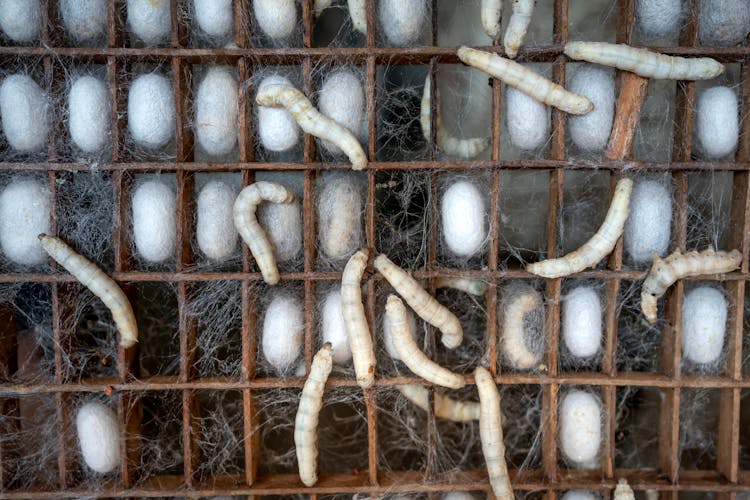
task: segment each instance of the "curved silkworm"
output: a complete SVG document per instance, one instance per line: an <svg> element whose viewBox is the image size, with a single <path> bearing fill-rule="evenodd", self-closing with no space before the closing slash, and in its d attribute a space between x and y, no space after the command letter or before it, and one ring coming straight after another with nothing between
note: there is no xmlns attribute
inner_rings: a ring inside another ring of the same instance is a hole
<svg viewBox="0 0 750 500"><path fill-rule="evenodd" d="M273 203L291 203L294 199L294 193L281 184L264 181L259 181L244 188L236 198L233 208L233 218L235 227L243 240L248 246L263 276L265 282L271 285L277 284L280 277L273 252L273 248L264 229L259 224L256 215L257 208L263 200Z"/></svg>
<svg viewBox="0 0 750 500"><path fill-rule="evenodd" d="M76 252L62 240L57 237L40 234L41 245L50 256L96 296L110 309L114 321L120 334L120 345L124 348L131 348L138 340L138 328L132 307L127 297L118 284L93 263Z"/></svg>
<svg viewBox="0 0 750 500"><path fill-rule="evenodd" d="M581 115L587 113L593 109L593 103L586 97L566 90L561 86L541 76L529 68L510 60L491 53L462 46L457 53L461 61L490 75L517 89L532 98L572 114Z"/></svg>
<svg viewBox="0 0 750 500"><path fill-rule="evenodd" d="M494 40L500 35L503 0L482 0L480 10L481 21L484 32L491 38Z"/></svg>
<svg viewBox="0 0 750 500"><path fill-rule="evenodd" d="M490 481L495 497L499 500L515 500L508 473L505 457L505 451L500 404L500 395L491 374L482 366L476 368L474 374L480 402L480 408L479 429L481 442Z"/></svg>
<svg viewBox="0 0 750 500"><path fill-rule="evenodd" d="M434 413L437 418L449 420L456 422L468 422L479 419L480 412L479 403L455 400L445 395L436 392L434 395ZM398 385L397 388L401 394L418 407L425 411L428 411L429 405L429 396L427 388L419 385Z"/></svg>
<svg viewBox="0 0 750 500"><path fill-rule="evenodd" d="M570 42L565 45L564 52L570 58L613 67L634 73L647 78L683 80L698 80L711 79L723 73L725 68L722 64L712 58L686 58L666 55L639 48L635 48L624 44L615 44L603 42Z"/></svg>
<svg viewBox="0 0 750 500"><path fill-rule="evenodd" d="M365 153L356 137L346 128L318 111L304 94L292 86L280 84L271 84L260 89L255 97L258 105L270 107L283 107L292 115L304 132L335 144L348 156L354 170L363 170L368 162Z"/></svg>
<svg viewBox="0 0 750 500"><path fill-rule="evenodd" d="M533 274L547 278L554 278L566 276L582 271L589 267L593 267L613 250L619 238L622 234L629 211L629 205L633 184L632 180L625 178L617 182L612 200L604 221L595 234L579 248L563 257L545 260L540 262L528 264L525 269Z"/></svg>
<svg viewBox="0 0 750 500"><path fill-rule="evenodd" d="M663 259L654 253L653 264L642 286L641 299L641 309L649 323L653 324L657 318L657 301L665 293L668 288L678 280L687 277L708 274L717 274L729 272L739 267L742 260L742 255L737 249L730 252L716 251L712 247L700 252L694 251L683 254L676 252Z"/></svg>
<svg viewBox="0 0 750 500"><path fill-rule="evenodd" d="M480 279L463 277L437 277L434 283L436 288L452 288L476 296L483 296L488 288L488 284Z"/></svg>
<svg viewBox="0 0 750 500"><path fill-rule="evenodd" d="M501 345L503 352L514 368L528 370L538 366L541 361L542 352L533 352L528 348L525 337L525 316L540 307L542 303L542 298L538 291L531 288L515 294L505 306Z"/></svg>
<svg viewBox="0 0 750 500"><path fill-rule="evenodd" d="M506 54L509 58L513 59L517 56L518 50L521 46L530 24L534 8L535 0L513 0L512 5L512 14L508 24L504 38L504 46Z"/></svg>
<svg viewBox="0 0 750 500"><path fill-rule="evenodd" d="M365 313L361 295L361 279L367 264L369 253L367 249L362 249L354 253L347 263L342 274L341 295L341 308L350 348L357 381L362 388L369 388L373 383L376 362L372 339Z"/></svg>
<svg viewBox="0 0 750 500"><path fill-rule="evenodd" d="M294 439L300 479L306 486L311 487L317 482L317 464L318 452L317 431L325 384L332 369L332 347L331 343L326 343L313 358L310 373L303 387L295 420Z"/></svg>

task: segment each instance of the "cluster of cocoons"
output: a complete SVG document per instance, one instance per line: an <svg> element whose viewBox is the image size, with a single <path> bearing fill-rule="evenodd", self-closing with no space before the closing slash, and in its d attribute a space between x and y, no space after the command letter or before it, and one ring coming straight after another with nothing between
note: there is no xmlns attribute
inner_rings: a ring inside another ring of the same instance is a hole
<svg viewBox="0 0 750 500"><path fill-rule="evenodd" d="M37 236L42 233L50 233L50 192L47 184L31 179L20 179L12 182L0 192L0 246L5 257L20 265L38 265L47 261L47 256Z"/></svg>
<svg viewBox="0 0 750 500"><path fill-rule="evenodd" d="M137 254L146 261L152 263L159 263L174 257L177 230L176 221L176 196L172 188L157 180L148 180L137 186L132 198L133 238Z"/></svg>
<svg viewBox="0 0 750 500"><path fill-rule="evenodd" d="M59 7L63 22L68 32L75 41L80 42L91 42L103 37L107 31L108 8L108 4L107 0L60 0Z"/></svg>
<svg viewBox="0 0 750 500"><path fill-rule="evenodd" d="M454 254L460 257L468 257L477 253L482 247L487 237L486 211L485 202L481 192L474 183L464 180L460 180L453 183L443 194L441 208L442 236L448 249Z"/></svg>
<svg viewBox="0 0 750 500"><path fill-rule="evenodd" d="M712 159L724 157L733 154L737 146L739 135L739 108L738 101L735 91L728 87L718 86L703 91L700 95L696 106L695 121L695 129L700 149L705 156Z"/></svg>
<svg viewBox="0 0 750 500"><path fill-rule="evenodd" d="M301 353L304 334L304 311L302 301L296 297L285 292L276 292L267 308L263 323L261 347L264 358L278 374L285 374L292 370L295 362Z"/></svg>
<svg viewBox="0 0 750 500"><path fill-rule="evenodd" d="M39 0L0 0L0 28L5 35L13 41L20 44L27 44L37 40L39 36L41 21L41 8Z"/></svg>
<svg viewBox="0 0 750 500"><path fill-rule="evenodd" d="M31 77L21 74L12 74L4 79L0 87L0 113L3 131L9 144L14 150L25 153L41 151L47 143L49 126L48 115L49 104L47 95L42 89Z"/></svg>
<svg viewBox="0 0 750 500"><path fill-rule="evenodd" d="M139 76L132 82L129 90L127 111L128 115L128 128L135 143L147 149L157 149L166 145L175 135L175 121L174 98L171 80L155 72Z"/></svg>
<svg viewBox="0 0 750 500"><path fill-rule="evenodd" d="M360 78L351 71L346 69L342 69L329 74L324 81L321 88L318 101L318 107L321 113L327 116L353 133L355 137L359 137L364 123L365 99L364 92ZM332 154L342 154L342 149L328 141L322 140L321 144L323 149Z"/></svg>
<svg viewBox="0 0 750 500"><path fill-rule="evenodd" d="M195 103L196 109L195 124L196 138L203 151L212 156L219 156L224 155L232 151L237 143L238 129L238 85L235 77L227 67L213 67L206 73L198 87Z"/></svg>
<svg viewBox="0 0 750 500"><path fill-rule="evenodd" d="M601 401L595 396L589 392L581 390L571 390L562 397L559 409L559 440L561 450L565 458L569 460L576 466L582 468L591 468L596 467L602 436L602 408Z"/></svg>
<svg viewBox="0 0 750 500"><path fill-rule="evenodd" d="M750 3L745 0L701 0L699 22L699 38L702 45L711 46L732 46L743 42L750 31Z"/></svg>
<svg viewBox="0 0 750 500"><path fill-rule="evenodd" d="M676 37L679 33L684 17L684 0L637 0L635 6L635 15L636 25L640 32L647 38L651 39Z"/></svg>
<svg viewBox="0 0 750 500"><path fill-rule="evenodd" d="M109 407L97 402L90 402L82 405L78 410L76 418L76 429L82 457L87 466L95 472L104 474L114 470L120 465L120 449L119 430L116 413Z"/></svg>
<svg viewBox="0 0 750 500"><path fill-rule="evenodd" d="M567 349L573 357L585 359L597 354L601 346L602 334L602 312L601 299L595 288L591 286L579 286L571 291L563 298L562 309L562 338Z"/></svg>
<svg viewBox="0 0 750 500"><path fill-rule="evenodd" d="M323 177L323 185L318 202L318 218L320 249L325 257L333 261L339 261L348 257L359 248L362 238L362 226L363 202L361 189L354 178L348 175Z"/></svg>
<svg viewBox="0 0 750 500"><path fill-rule="evenodd" d="M536 150L546 144L549 138L550 130L550 112L548 106L529 96L514 87L506 86L505 98L506 110L506 124L511 144L518 149L526 151Z"/></svg>
<svg viewBox="0 0 750 500"><path fill-rule="evenodd" d="M299 126L292 116L286 109L263 106L257 106L257 114L258 134L261 144L266 150L274 152L280 152L287 151L294 147L299 141ZM263 79L258 87L258 91L270 85L287 85L292 86L292 83L285 77L278 75L272 75Z"/></svg>
<svg viewBox="0 0 750 500"><path fill-rule="evenodd" d="M74 81L70 89L68 100L69 131L73 143L82 151L88 153L96 153L101 151L109 140L110 114L109 95L107 85L101 80L92 76L81 76Z"/></svg>
<svg viewBox="0 0 750 500"><path fill-rule="evenodd" d="M568 117L568 123L571 139L577 147L585 151L602 151L607 145L614 120L615 102L615 83L613 71L609 69L587 64L579 67L570 80L567 90L586 96L594 105L594 109L583 115L572 115Z"/></svg>
<svg viewBox="0 0 750 500"><path fill-rule="evenodd" d="M170 0L127 0L126 8L128 25L131 32L146 45L158 45L169 41L171 33L172 18L171 13Z"/></svg>
<svg viewBox="0 0 750 500"><path fill-rule="evenodd" d="M382 0L378 3L380 24L387 43L396 46L408 46L415 43L424 30L424 23L428 16L428 8L426 0Z"/></svg>
<svg viewBox="0 0 750 500"><path fill-rule="evenodd" d="M215 260L222 260L232 255L237 248L238 234L233 221L233 207L237 192L232 186L220 181L210 181L201 190L198 197L196 207L197 216L196 229L196 237L199 248L207 258Z"/></svg>
<svg viewBox="0 0 750 500"><path fill-rule="evenodd" d="M233 0L193 0L193 5L196 22L200 29L207 35L214 38L221 39L225 38L232 33L234 21L233 4Z"/></svg>
<svg viewBox="0 0 750 500"><path fill-rule="evenodd" d="M253 10L256 22L261 31L268 37L274 40L282 41L290 37L294 32L297 26L297 5L295 0L253 0Z"/></svg>
<svg viewBox="0 0 750 500"><path fill-rule="evenodd" d="M672 214L672 195L668 187L663 183L651 180L636 181L630 200L629 214L624 229L624 247L627 255L632 262L638 264L651 263L654 253L662 256L666 253L670 241Z"/></svg>
<svg viewBox="0 0 750 500"><path fill-rule="evenodd" d="M682 352L685 359L697 364L711 364L719 360L723 349L728 311L728 306L726 298L723 293L714 287L706 286L700 286L688 292L684 298L682 312Z"/></svg>

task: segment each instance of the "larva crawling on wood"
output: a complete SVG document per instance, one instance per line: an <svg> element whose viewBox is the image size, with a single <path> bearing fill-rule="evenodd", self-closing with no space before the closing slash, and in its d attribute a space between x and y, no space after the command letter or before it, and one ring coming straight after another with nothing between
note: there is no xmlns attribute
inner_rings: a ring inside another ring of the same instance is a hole
<svg viewBox="0 0 750 500"><path fill-rule="evenodd" d="M405 271L396 265L384 254L380 254L374 261L374 266L414 311L419 316L425 321L439 329L442 334L441 341L445 347L452 349L461 344L463 337L463 330L458 318L420 286L418 282Z"/></svg>
<svg viewBox="0 0 750 500"><path fill-rule="evenodd" d="M345 127L335 122L318 111L304 94L297 89L288 85L275 84L263 87L256 95L256 104L269 107L282 107L288 110L303 130L307 133L332 143L339 147L348 157L354 170L363 170L368 162L365 153L356 137Z"/></svg>
<svg viewBox="0 0 750 500"><path fill-rule="evenodd" d="M529 287L515 292L505 306L502 332L501 347L504 354L514 368L524 370L535 368L540 364L543 354L541 349L530 349L527 342L526 317L542 305L542 298L539 292Z"/></svg>
<svg viewBox="0 0 750 500"><path fill-rule="evenodd" d="M532 98L571 114L580 115L585 114L593 109L593 103L584 96L567 91L561 86L541 76L530 69L509 59L491 53L462 46L457 53L461 61L490 75L517 89Z"/></svg>
<svg viewBox="0 0 750 500"><path fill-rule="evenodd" d="M479 419L480 413L479 403L456 400L435 391L434 396L434 414L438 418L449 420L456 422L468 422ZM429 393L426 387L418 385L398 385L397 388L401 394L414 404L426 412L429 406Z"/></svg>
<svg viewBox="0 0 750 500"><path fill-rule="evenodd" d="M594 266L612 251L622 233L629 211L629 203L634 181L624 178L617 182L612 200L604 221L595 234L579 248L563 257L550 259L527 265L526 270L533 274L547 278L556 278L573 274Z"/></svg>
<svg viewBox="0 0 750 500"><path fill-rule="evenodd" d="M732 271L740 266L742 259L741 253L735 249L730 252L716 251L712 247L700 252L694 251L683 254L676 252L663 259L654 253L653 264L642 286L641 299L641 308L648 322L652 324L657 320L657 302L670 286L680 279L691 276L726 273Z"/></svg>
<svg viewBox="0 0 750 500"><path fill-rule="evenodd" d="M318 453L317 430L325 385L332 369L332 347L330 343L326 343L313 358L309 375L303 387L295 420L294 437L296 453L300 478L306 486L311 487L317 482L317 463Z"/></svg>
<svg viewBox="0 0 750 500"><path fill-rule="evenodd" d="M491 485L495 496L499 500L514 500L514 496L508 473L505 457L505 451L500 404L500 395L491 374L484 367L476 367L474 374L480 402L479 430L481 442Z"/></svg>
<svg viewBox="0 0 750 500"><path fill-rule="evenodd" d="M711 79L723 73L725 68L722 64L712 58L685 58L666 55L639 48L632 47L624 44L615 44L603 42L570 42L565 45L564 52L570 58L613 67L634 73L647 78L685 80L698 80Z"/></svg>
<svg viewBox="0 0 750 500"><path fill-rule="evenodd" d="M393 344L400 358L412 372L426 380L440 386L455 389L463 388L465 384L463 376L456 374L432 361L419 348L414 339L408 323L406 309L402 301L396 296L392 294L387 298L386 313L389 319Z"/></svg>
<svg viewBox="0 0 750 500"><path fill-rule="evenodd" d="M259 181L244 188L235 200L233 208L233 217L235 227L244 241L248 246L261 272L266 283L273 285L279 283L280 277L273 252L273 248L264 229L259 224L256 215L257 209L261 202L266 201L273 203L291 203L294 199L294 195L291 190L280 184L264 181Z"/></svg>
<svg viewBox="0 0 750 500"><path fill-rule="evenodd" d="M480 13L482 26L485 33L493 40L497 38L500 35L503 0L482 0Z"/></svg>
<svg viewBox="0 0 750 500"><path fill-rule="evenodd" d="M357 381L362 388L367 388L373 385L376 360L371 336L365 313L361 295L361 279L367 264L369 253L367 249L362 249L354 253L347 263L342 274L341 295L341 309L347 334Z"/></svg>
<svg viewBox="0 0 750 500"><path fill-rule="evenodd" d="M447 155L454 156L464 159L469 159L476 156L486 149L489 144L489 138L458 138L448 132L442 121L439 104L438 102L436 113L436 135L435 139L437 147ZM429 73L425 80L420 109L420 123L425 140L429 142L431 139L431 89L430 91L431 79Z"/></svg>
<svg viewBox="0 0 750 500"><path fill-rule="evenodd" d="M513 0L512 5L512 13L504 38L504 46L506 54L509 58L513 59L517 56L518 50L521 46L530 24L534 8L535 0Z"/></svg>
<svg viewBox="0 0 750 500"><path fill-rule="evenodd" d="M127 297L117 283L108 276L99 268L89 260L77 253L60 238L40 233L39 238L44 249L49 255L95 295L100 298L110 310L114 321L120 334L120 345L124 348L131 348L138 340L138 328L132 307Z"/></svg>
<svg viewBox="0 0 750 500"><path fill-rule="evenodd" d="M458 277L445 277L441 276L436 278L434 283L436 288L450 288L461 291L476 296L484 296L485 293L488 287L488 283L476 278Z"/></svg>
<svg viewBox="0 0 750 500"><path fill-rule="evenodd" d="M634 493L632 489L629 485L627 479L621 478L615 488L614 493L614 500L635 500Z"/></svg>

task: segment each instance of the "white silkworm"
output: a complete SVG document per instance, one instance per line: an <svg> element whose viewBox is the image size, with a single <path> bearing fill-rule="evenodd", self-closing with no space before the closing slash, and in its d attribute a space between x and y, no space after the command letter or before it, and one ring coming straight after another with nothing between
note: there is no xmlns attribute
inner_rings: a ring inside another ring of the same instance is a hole
<svg viewBox="0 0 750 500"><path fill-rule="evenodd" d="M275 260L272 246L265 231L260 225L256 217L256 212L261 202L266 201L273 203L291 203L294 199L294 193L282 185L270 182L260 181L245 187L240 193L235 201L233 208L233 217L235 227L244 241L248 246L263 276L265 282L272 285L278 283L280 276Z"/></svg>
<svg viewBox="0 0 750 500"><path fill-rule="evenodd" d="M367 34L366 2L366 0L348 0L348 7L353 26L357 31L365 35Z"/></svg>
<svg viewBox="0 0 750 500"><path fill-rule="evenodd" d="M125 348L131 348L138 340L138 330L134 312L128 299L118 284L93 263L76 252L62 240L56 237L40 234L39 238L44 249L49 255L95 295L109 308L120 335L120 345Z"/></svg>
<svg viewBox="0 0 750 500"><path fill-rule="evenodd" d="M469 159L476 156L486 149L489 144L489 138L459 138L448 132L442 121L439 104L436 111L436 135L435 139L438 148L448 155L455 156L464 159ZM425 80L420 110L420 123L425 140L429 142L431 139L431 96L430 85L431 79L429 73Z"/></svg>
<svg viewBox="0 0 750 500"><path fill-rule="evenodd" d="M567 91L561 86L541 76L530 69L511 60L494 54L462 46L457 53L462 62L478 69L498 79L531 97L545 104L556 107L568 113L579 115L587 113L593 109L593 103L584 96Z"/></svg>
<svg viewBox="0 0 750 500"><path fill-rule="evenodd" d="M387 298L386 309L386 314L389 318L393 345L402 361L412 372L426 380L440 386L455 389L463 388L465 384L463 377L445 368L430 360L419 348L414 339L407 320L406 309L401 300L396 296L392 294Z"/></svg>
<svg viewBox="0 0 750 500"><path fill-rule="evenodd" d="M456 422L469 422L480 419L480 407L479 403L466 401L455 400L441 393L434 392L434 413L436 417ZM429 405L429 393L426 387L418 385L398 385L397 388L401 394L418 407L427 412Z"/></svg>
<svg viewBox="0 0 750 500"><path fill-rule="evenodd" d="M325 385L332 369L332 348L330 343L326 343L313 358L310 373L303 387L295 420L294 437L296 453L300 478L306 486L311 487L317 482L317 465L318 453L317 430Z"/></svg>
<svg viewBox="0 0 750 500"><path fill-rule="evenodd" d="M481 2L480 13L482 26L485 33L494 40L499 36L501 27L501 18L502 14L503 0L482 0Z"/></svg>
<svg viewBox="0 0 750 500"><path fill-rule="evenodd" d="M542 357L542 349L530 349L527 341L538 335L527 335L526 317L542 306L542 298L539 292L532 288L524 288L512 294L512 298L505 304L501 345L503 352L513 367L517 369L528 370L536 367L540 364Z"/></svg>
<svg viewBox="0 0 750 500"><path fill-rule="evenodd" d="M612 200L604 221L595 234L579 248L563 257L550 259L527 265L526 270L533 274L547 278L556 278L573 274L594 266L612 251L623 231L624 225L629 213L629 202L633 184L632 180L624 178L617 182Z"/></svg>
<svg viewBox="0 0 750 500"><path fill-rule="evenodd" d="M484 296L489 284L479 279L462 277L445 277L441 276L436 278L434 283L436 288L450 288L461 291L476 296Z"/></svg>
<svg viewBox="0 0 750 500"><path fill-rule="evenodd" d="M341 306L357 381L362 388L369 388L374 382L375 363L376 364L373 344L362 301L361 292L361 279L367 264L369 253L367 249L361 249L354 254L347 263L342 274L341 295Z"/></svg>
<svg viewBox="0 0 750 500"><path fill-rule="evenodd" d="M340 148L350 158L353 170L361 170L367 165L367 158L357 138L345 127L340 125L316 110L304 94L290 85L276 84L265 86L260 89L256 96L257 105L271 107L282 107L289 111L302 129L307 133L328 141Z"/></svg>
<svg viewBox="0 0 750 500"><path fill-rule="evenodd" d="M513 0L512 5L512 13L504 38L504 43L505 51L509 58L513 59L517 56L518 50L521 46L531 21L531 17L533 13L535 0Z"/></svg>
<svg viewBox="0 0 750 500"><path fill-rule="evenodd" d="M374 266L414 311L419 316L425 321L439 329L442 333L441 341L445 347L452 349L461 344L463 337L463 331L458 318L420 286L418 282L405 271L393 263L384 254L380 254L374 261Z"/></svg>
<svg viewBox="0 0 750 500"><path fill-rule="evenodd" d="M716 251L712 247L700 252L694 251L683 254L676 252L663 259L655 254L653 260L653 264L642 286L641 297L641 308L648 322L652 324L657 320L657 300L665 293L668 288L678 280L687 277L708 274L719 274L729 272L739 267L742 260L742 254L736 249L730 252Z"/></svg>
<svg viewBox="0 0 750 500"><path fill-rule="evenodd" d="M383 344L388 354L392 360L397 361L401 359L393 343L393 336L391 330L391 324L389 316L384 314L382 317L382 332ZM415 317L413 313L410 309L407 309L407 319L409 330L413 335L417 330L417 325Z"/></svg>
<svg viewBox="0 0 750 500"><path fill-rule="evenodd" d="M515 500L508 473L505 457L505 449L502 425L502 415L500 407L500 395L491 374L484 368L480 366L475 369L474 375L480 402L479 432L483 451L490 481L495 497L499 500Z"/></svg>
<svg viewBox="0 0 750 500"><path fill-rule="evenodd" d="M621 478L615 488L614 493L614 500L635 500L635 496L633 490L629 485L627 479Z"/></svg>
<svg viewBox="0 0 750 500"><path fill-rule="evenodd" d="M82 456L87 466L99 473L109 473L120 465L120 447L117 417L114 411L109 407L97 402L89 402L79 408L76 417L76 429Z"/></svg>
<svg viewBox="0 0 750 500"><path fill-rule="evenodd" d="M666 55L639 48L632 47L624 44L615 44L603 42L570 42L565 45L564 53L570 58L613 67L634 73L647 78L683 80L696 80L711 79L723 73L724 66L712 58L685 58Z"/></svg>

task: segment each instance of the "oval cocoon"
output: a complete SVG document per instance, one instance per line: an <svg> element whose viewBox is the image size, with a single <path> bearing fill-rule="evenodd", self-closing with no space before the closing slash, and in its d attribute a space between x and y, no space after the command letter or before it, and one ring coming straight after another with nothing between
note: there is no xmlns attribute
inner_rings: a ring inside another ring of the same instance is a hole
<svg viewBox="0 0 750 500"><path fill-rule="evenodd" d="M682 24L684 11L683 6L684 0L637 0L635 6L635 12L636 24L639 29L645 36L653 38L670 37L678 35Z"/></svg>
<svg viewBox="0 0 750 500"><path fill-rule="evenodd" d="M701 45L712 46L732 46L741 43L750 31L750 3L746 0L700 0L699 35Z"/></svg>
<svg viewBox="0 0 750 500"><path fill-rule="evenodd" d="M443 239L451 252L462 257L471 256L481 249L487 235L485 220L486 216L484 199L478 188L472 183L468 181L456 181L444 192L441 206Z"/></svg>
<svg viewBox="0 0 750 500"><path fill-rule="evenodd" d="M263 324L262 341L263 354L266 361L280 373L286 372L294 367L294 363L301 353L304 328L303 306L300 300L292 296L282 293L277 293L267 308Z"/></svg>
<svg viewBox="0 0 750 500"><path fill-rule="evenodd" d="M330 74L325 80L320 91L318 105L320 112L351 131L355 137L359 137L364 118L365 96L360 79L349 70L339 70ZM337 154L341 153L340 148L328 141L322 140L321 144L324 149L331 153Z"/></svg>
<svg viewBox="0 0 750 500"><path fill-rule="evenodd" d="M560 427L560 439L561 449L565 457L581 467L587 468L594 466L601 445L601 404L598 398L588 392L577 390L571 390L562 400L560 407L559 423Z"/></svg>
<svg viewBox="0 0 750 500"><path fill-rule="evenodd" d="M133 224L133 230L135 245L138 254L147 261L156 263L174 257L176 237L176 198L172 188L158 181L147 181L138 186L132 198Z"/></svg>
<svg viewBox="0 0 750 500"><path fill-rule="evenodd" d="M348 257L359 248L362 235L362 195L357 185L349 176L327 178L319 199L318 206L319 236L322 252L328 259L339 260Z"/></svg>
<svg viewBox="0 0 750 500"><path fill-rule="evenodd" d="M563 322L562 327L563 338L567 348L574 357L587 358L596 354L600 348L602 336L602 310L600 296L593 287L581 286L574 289L564 297L562 307Z"/></svg>
<svg viewBox="0 0 750 500"><path fill-rule="evenodd" d="M297 197L292 203L263 203L259 209L259 220L274 248L274 254L278 262L290 261L297 257L302 249L302 221L301 206Z"/></svg>
<svg viewBox="0 0 750 500"><path fill-rule="evenodd" d="M586 490L569 490L562 496L562 500L599 500L600 496L590 491Z"/></svg>
<svg viewBox="0 0 750 500"><path fill-rule="evenodd" d="M134 141L141 146L152 149L164 146L172 139L175 131L175 122L174 99L171 83L166 77L152 73L140 76L133 81L130 88L128 99L128 127Z"/></svg>
<svg viewBox="0 0 750 500"><path fill-rule="evenodd" d="M39 0L0 0L0 27L6 36L15 42L23 44L31 42L38 38L40 27L40 4Z"/></svg>
<svg viewBox="0 0 750 500"><path fill-rule="evenodd" d="M533 150L542 147L547 141L549 137L550 116L548 107L514 88L506 85L506 123L511 144L522 150Z"/></svg>
<svg viewBox="0 0 750 500"><path fill-rule="evenodd" d="M331 342L333 349L333 360L335 364L342 365L350 364L352 357L341 308L341 294L339 289L331 291L326 297L322 309L322 343Z"/></svg>
<svg viewBox="0 0 750 500"><path fill-rule="evenodd" d="M631 196L629 211L624 230L624 245L627 253L632 261L636 263L648 263L652 261L654 252L661 256L666 252L670 241L672 210L672 195L666 186L658 182L650 180L643 180L635 183Z"/></svg>
<svg viewBox="0 0 750 500"><path fill-rule="evenodd" d="M390 320L387 315L382 314L383 341L386 351L393 360L399 360L401 359L393 344ZM416 337L417 327L416 319L411 309L407 308L406 310L407 322L413 337Z"/></svg>
<svg viewBox="0 0 750 500"><path fill-rule="evenodd" d="M84 76L77 79L71 87L68 100L69 126L70 135L75 145L83 151L89 153L100 152L105 146L109 137L110 115L109 96L107 86L103 81L91 76Z"/></svg>
<svg viewBox="0 0 750 500"><path fill-rule="evenodd" d="M106 0L61 0L60 5L60 10L66 29L75 40L80 41L89 41L94 40L106 34L108 13Z"/></svg>
<svg viewBox="0 0 750 500"><path fill-rule="evenodd" d="M197 213L196 236L199 248L209 258L219 260L223 259L233 254L237 247L238 235L233 222L233 205L237 194L236 190L224 182L213 181L208 183L202 188L197 201Z"/></svg>
<svg viewBox="0 0 750 500"><path fill-rule="evenodd" d="M127 16L130 29L136 36L148 45L156 45L166 42L170 39L171 31L171 15L170 0L127 0Z"/></svg>
<svg viewBox="0 0 750 500"><path fill-rule="evenodd" d="M2 120L3 131L9 144L13 149L23 152L32 152L41 150L47 144L48 128L48 104L46 94L33 79L28 76L20 74L14 74L5 78L0 88L0 113Z"/></svg>
<svg viewBox="0 0 750 500"><path fill-rule="evenodd" d="M603 151L608 142L614 118L615 104L615 84L613 71L587 64L579 68L571 79L568 90L586 96L594 105L594 109L587 114L578 116L572 115L568 117L568 121L571 138L578 147L586 151Z"/></svg>
<svg viewBox="0 0 750 500"><path fill-rule="evenodd" d="M208 35L214 37L221 38L230 34L233 26L234 20L232 0L193 0L195 18L200 29Z"/></svg>
<svg viewBox="0 0 750 500"><path fill-rule="evenodd" d="M734 153L737 146L739 135L739 110L737 97L734 91L728 87L718 86L703 91L699 97L696 109L696 134L703 153L709 158L720 158Z"/></svg>
<svg viewBox="0 0 750 500"><path fill-rule="evenodd" d="M297 144L299 139L299 128L296 122L290 113L284 109L261 106L257 106L258 120L258 132L261 143L266 150L279 152L289 150ZM292 85L290 81L286 78L278 75L272 75L264 79L259 86L258 91L262 90L266 85Z"/></svg>
<svg viewBox="0 0 750 500"><path fill-rule="evenodd" d="M27 265L41 264L47 261L47 256L38 238L39 233L50 233L50 196L48 186L40 182L26 179L12 182L0 194L0 245L6 257L18 264Z"/></svg>
<svg viewBox="0 0 750 500"><path fill-rule="evenodd" d="M87 466L98 473L107 473L117 468L120 463L120 448L118 422L115 412L107 406L94 402L83 404L79 409L76 418L76 426L81 453Z"/></svg>
<svg viewBox="0 0 750 500"><path fill-rule="evenodd" d="M685 358L696 363L703 364L712 363L718 360L723 350L728 310L726 298L717 288L702 286L692 290L685 295L682 314L682 347Z"/></svg>
<svg viewBox="0 0 750 500"><path fill-rule="evenodd" d="M379 0L379 10L380 24L387 41L390 45L399 46L407 46L416 42L422 32L424 22L427 17L427 6L425 0Z"/></svg>
<svg viewBox="0 0 750 500"><path fill-rule="evenodd" d="M238 113L238 88L236 78L225 68L211 68L204 77L199 86L196 98L196 136L200 145L209 155L218 156L231 152L237 142L238 127L237 123Z"/></svg>
<svg viewBox="0 0 750 500"><path fill-rule="evenodd" d="M294 0L254 0L253 3L255 18L261 30L269 37L277 40L289 37L294 31L297 25L297 10Z"/></svg>

